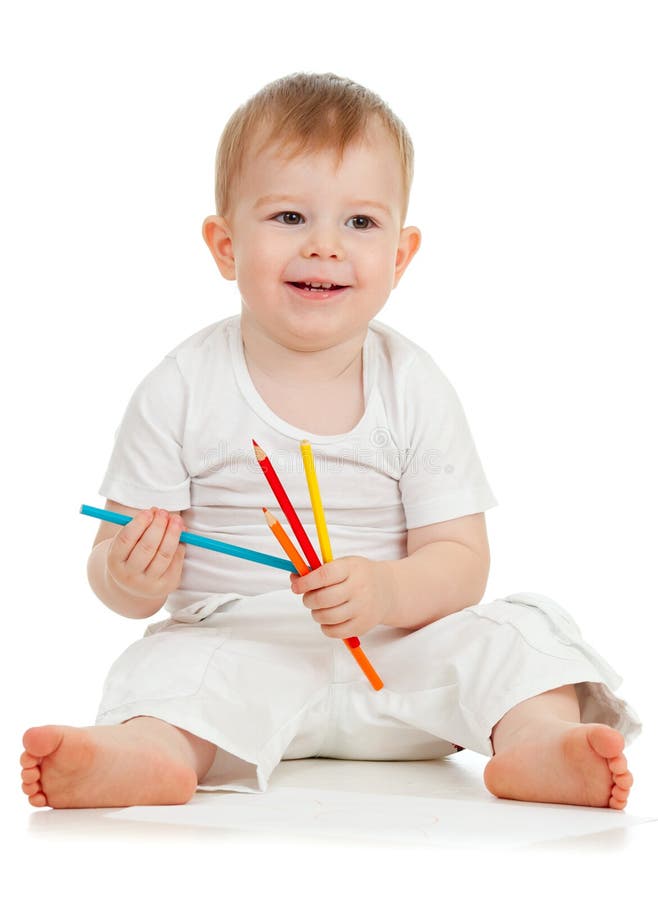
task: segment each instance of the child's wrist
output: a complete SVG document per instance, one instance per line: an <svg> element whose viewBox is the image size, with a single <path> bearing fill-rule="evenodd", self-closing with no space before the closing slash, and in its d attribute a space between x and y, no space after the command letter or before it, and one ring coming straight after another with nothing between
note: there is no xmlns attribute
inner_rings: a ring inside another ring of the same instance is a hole
<svg viewBox="0 0 658 900"><path fill-rule="evenodd" d="M385 610L381 624L395 627L397 619L400 600L399 573L398 571L397 560L379 560L378 564L381 570L381 577L380 581L381 585L382 604Z"/></svg>
<svg viewBox="0 0 658 900"><path fill-rule="evenodd" d="M166 601L168 594L158 597L149 597L137 594L114 579L107 562L107 553L113 538L109 538L95 546L90 557L88 570L90 575L90 583L95 593L108 608L125 617L139 619L147 618L154 614L163 606Z"/></svg>

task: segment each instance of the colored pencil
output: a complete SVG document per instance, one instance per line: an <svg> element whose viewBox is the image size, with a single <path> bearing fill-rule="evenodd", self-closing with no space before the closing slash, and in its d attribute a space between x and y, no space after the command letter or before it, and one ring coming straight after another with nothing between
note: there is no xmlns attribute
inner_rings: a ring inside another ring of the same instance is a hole
<svg viewBox="0 0 658 900"><path fill-rule="evenodd" d="M322 564L313 547L292 504L271 463L266 454L256 441L252 439L255 455L268 482L307 559L309 566L312 570L319 568Z"/></svg>
<svg viewBox="0 0 658 900"><path fill-rule="evenodd" d="M302 441L300 445L305 473L317 532L320 545L323 562L331 561L333 557L316 473L311 445L308 441Z"/></svg>
<svg viewBox="0 0 658 900"><path fill-rule="evenodd" d="M317 531L324 563L329 562L333 559L315 467L311 444L306 440L301 442L300 447ZM360 640L356 637L351 637L343 640L373 687L377 691L383 687L383 682L371 664L360 646Z"/></svg>
<svg viewBox="0 0 658 900"><path fill-rule="evenodd" d="M286 553L300 575L307 574L310 570L286 533L278 519L266 508L262 508L265 515L266 521L272 532Z"/></svg>
<svg viewBox="0 0 658 900"><path fill-rule="evenodd" d="M296 567L287 559L268 555L246 548L205 537L194 533L182 531L179 538L180 543L184 543L215 551L290 572L298 573ZM79 511L85 515L122 525L126 524L131 521L133 517L92 506L82 505Z"/></svg>

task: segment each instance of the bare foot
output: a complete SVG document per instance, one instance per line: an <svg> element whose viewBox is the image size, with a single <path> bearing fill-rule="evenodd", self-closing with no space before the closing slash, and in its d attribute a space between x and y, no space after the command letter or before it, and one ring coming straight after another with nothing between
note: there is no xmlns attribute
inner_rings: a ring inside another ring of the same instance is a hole
<svg viewBox="0 0 658 900"><path fill-rule="evenodd" d="M119 725L79 728L49 725L27 729L23 737L25 751L21 757L23 788L32 806L60 808L118 807L142 805L184 804L194 794L197 784L197 774L173 742L167 741L167 723L134 727L138 719Z"/></svg>
<svg viewBox="0 0 658 900"><path fill-rule="evenodd" d="M549 723L533 723L524 733L522 729L516 734L514 743L508 744L490 760L483 772L486 788L497 797L509 799L624 809L633 780L623 753L624 739L619 732L604 724L583 724L556 720Z"/></svg>

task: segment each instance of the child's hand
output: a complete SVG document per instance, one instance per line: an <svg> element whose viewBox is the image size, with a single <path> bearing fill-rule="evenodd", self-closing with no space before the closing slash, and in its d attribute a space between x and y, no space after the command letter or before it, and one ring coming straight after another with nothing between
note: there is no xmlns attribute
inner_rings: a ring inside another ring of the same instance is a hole
<svg viewBox="0 0 658 900"><path fill-rule="evenodd" d="M153 507L141 511L115 535L109 547L107 557L107 575L126 592L141 598L156 598L165 597L180 585L185 551L185 545L179 543L179 537L183 529L183 521L181 517Z"/></svg>
<svg viewBox="0 0 658 900"><path fill-rule="evenodd" d="M329 637L344 639L350 637L363 635L382 622L392 608L394 597L394 582L388 561L375 561L359 556L338 558L303 576L291 573L291 588L294 593L303 593L303 604L312 611L313 620L321 624L322 632Z"/></svg>

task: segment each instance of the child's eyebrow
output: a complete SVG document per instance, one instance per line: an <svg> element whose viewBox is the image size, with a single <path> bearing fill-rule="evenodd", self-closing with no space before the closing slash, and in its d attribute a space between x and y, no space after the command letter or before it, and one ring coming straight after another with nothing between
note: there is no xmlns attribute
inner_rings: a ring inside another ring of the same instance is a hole
<svg viewBox="0 0 658 900"><path fill-rule="evenodd" d="M383 211L389 215L391 215L391 210L389 206L378 201L369 200L365 199L361 199L352 201L352 205L359 208L364 207L372 207L377 208Z"/></svg>
<svg viewBox="0 0 658 900"><path fill-rule="evenodd" d="M258 208L269 203L286 202L291 202L293 203L298 202L299 198L295 198L287 195L273 194L268 194L259 198L254 205L254 209Z"/></svg>
<svg viewBox="0 0 658 900"><path fill-rule="evenodd" d="M301 202L300 198L287 195L275 194L268 194L259 198L254 205L254 210L270 203L276 203L283 202L295 204ZM390 207L378 201L361 199L350 201L350 204L356 208L368 207L372 207L380 209L389 215L392 215Z"/></svg>

